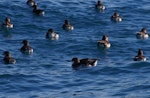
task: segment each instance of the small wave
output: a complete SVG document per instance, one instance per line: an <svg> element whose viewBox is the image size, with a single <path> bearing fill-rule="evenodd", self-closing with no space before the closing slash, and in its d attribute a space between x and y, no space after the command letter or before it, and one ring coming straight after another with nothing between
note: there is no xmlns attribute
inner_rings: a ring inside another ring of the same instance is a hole
<svg viewBox="0 0 150 98"><path fill-rule="evenodd" d="M9 74L2 74L1 73L0 78L9 78L14 76L10 74Z"/></svg>
<svg viewBox="0 0 150 98"><path fill-rule="evenodd" d="M130 86L126 88L124 88L120 91L117 93L113 95L111 95L117 97L118 96L122 96L123 97L124 96L126 98L149 98L146 96L149 96L149 92L148 91L150 87L150 85L133 85L135 86ZM138 91L139 94L137 94Z"/></svg>
<svg viewBox="0 0 150 98"><path fill-rule="evenodd" d="M119 67L103 67L99 72L99 74L108 75L112 75L121 74L128 73L132 73L132 71Z"/></svg>
<svg viewBox="0 0 150 98"><path fill-rule="evenodd" d="M150 67L150 62L136 62L129 64L127 67L127 68L132 69L137 69L146 67Z"/></svg>
<svg viewBox="0 0 150 98"><path fill-rule="evenodd" d="M42 66L47 69L47 68L51 68L55 65L51 64L43 64L40 66Z"/></svg>

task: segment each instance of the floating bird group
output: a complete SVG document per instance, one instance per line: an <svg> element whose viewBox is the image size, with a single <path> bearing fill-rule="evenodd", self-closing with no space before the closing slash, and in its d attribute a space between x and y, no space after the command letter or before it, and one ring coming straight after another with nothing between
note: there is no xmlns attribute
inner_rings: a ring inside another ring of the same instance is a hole
<svg viewBox="0 0 150 98"><path fill-rule="evenodd" d="M96 66L99 59L95 59L89 58L78 59L77 57L73 57L71 61L73 62L72 67L74 68L83 67L92 66ZM33 14L40 15L44 15L45 13L45 11L41 9L39 9L37 4L36 1L32 0L27 0L26 4L33 7ZM20 49L21 52L25 54L31 54L33 53L33 49L29 44L28 40L24 40L22 41L23 45ZM98 47L109 48L111 47L111 43L109 42L108 37L107 35L103 35L102 39L98 41L97 40L97 45ZM12 57L11 56L9 51L5 51L4 54L5 55L3 60L5 64L15 64L16 62L16 60ZM57 34L51 27L47 32L45 37L47 38L45 39L57 39L59 38L59 34ZM65 21L64 19L64 24L62 25L62 29L67 31L74 30L74 26L69 22L70 21L66 19ZM146 61L146 57L143 54L143 50L141 49L139 49L137 57L136 55L133 60L136 61ZM139 38L140 38L144 39L149 37L147 32L146 28L142 28L142 30L141 31L136 33L136 37ZM5 20L2 24L3 27L9 28L13 28L13 24L11 23L11 19L8 17L7 16ZM110 18L112 21L119 22L123 21L122 20L121 15L120 17L119 13L115 12L114 13ZM105 7L100 0L98 0L96 4L95 5L96 10L99 10L104 11L105 9Z"/></svg>

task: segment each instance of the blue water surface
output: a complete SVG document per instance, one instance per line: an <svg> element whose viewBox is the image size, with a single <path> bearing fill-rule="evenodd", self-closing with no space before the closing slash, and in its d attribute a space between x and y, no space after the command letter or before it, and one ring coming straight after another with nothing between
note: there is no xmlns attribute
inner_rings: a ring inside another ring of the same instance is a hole
<svg viewBox="0 0 150 98"><path fill-rule="evenodd" d="M43 16L36 15L32 13L33 8L27 5L25 0L0 0L0 22L2 23L6 17L10 17L13 24L14 24L14 28L8 29L0 27L0 60L1 58L0 66L0 98L150 98L150 60L149 62L150 54L150 39L137 39L135 34L144 27L146 27L149 34L150 28L149 24L150 18L150 0L101 0L106 7L106 11L100 12L95 9L96 0L36 0L39 8L45 10L45 15ZM84 58L100 58L96 67L83 68L76 70L71 68L72 63L67 61L72 59L73 57ZM33 55L26 55L21 53L19 49L22 47L22 40L27 39L34 50ZM101 39L104 34L108 35L111 45L111 49L99 49L97 46L97 41ZM3 64L3 52L7 50L10 51L12 56L17 60L17 64ZM58 40L45 39L46 32L49 28L53 28L60 36ZM147 62L136 62L132 60L137 54L138 49L143 49L144 53L147 58ZM65 19L68 19L74 27L74 31L63 31L62 26ZM122 22L113 22L109 19L114 12L118 12L122 18Z"/></svg>

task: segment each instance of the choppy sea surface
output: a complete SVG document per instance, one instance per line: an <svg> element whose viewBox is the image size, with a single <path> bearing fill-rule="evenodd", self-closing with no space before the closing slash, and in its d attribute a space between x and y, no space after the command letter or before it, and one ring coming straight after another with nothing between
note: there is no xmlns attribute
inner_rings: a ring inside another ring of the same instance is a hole
<svg viewBox="0 0 150 98"><path fill-rule="evenodd" d="M0 22L2 23L6 17L10 17L11 21L14 25L14 28L8 29L0 27L0 60L1 58L0 66L0 98L150 98L150 60L149 62L150 54L150 38L146 39L137 39L135 34L144 27L146 27L149 34L150 28L149 24L150 20L150 0L102 0L102 3L106 6L106 10L99 12L95 10L96 0L36 0L39 8L45 10L45 16L38 16L32 13L33 8L27 5L25 0L0 0ZM67 61L72 59L73 57L84 58L100 58L96 67L80 68L82 69L75 70L71 68L72 63ZM26 55L21 53L19 49L22 47L22 39L27 39L34 50L33 55ZM104 34L108 35L111 46L109 49L99 49L97 46L97 41L101 39ZM6 50L10 51L12 56L17 60L17 64L6 64L2 63L3 57L2 53ZM53 28L60 36L58 40L45 39L46 32L49 28ZM132 60L137 55L138 49L142 49L147 58L147 62L136 62ZM62 28L65 19L68 19L74 27L74 31L64 31ZM122 22L113 22L109 19L114 12L118 12L122 18Z"/></svg>

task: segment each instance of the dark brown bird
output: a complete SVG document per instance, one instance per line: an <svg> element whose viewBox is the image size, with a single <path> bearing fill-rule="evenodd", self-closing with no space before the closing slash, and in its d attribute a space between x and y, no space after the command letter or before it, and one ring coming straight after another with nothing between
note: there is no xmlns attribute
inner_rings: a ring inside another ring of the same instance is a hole
<svg viewBox="0 0 150 98"><path fill-rule="evenodd" d="M72 63L73 61L72 67L75 68L82 67L95 66L97 65L98 59L93 58L93 59L88 58L80 59L79 59L75 57L76 58L72 58Z"/></svg>
<svg viewBox="0 0 150 98"><path fill-rule="evenodd" d="M44 15L45 13L45 11L40 9L39 10L37 5L33 5L34 9L33 8L33 13L37 14L38 15Z"/></svg>
<svg viewBox="0 0 150 98"><path fill-rule="evenodd" d="M146 61L146 58L143 54L143 50L141 49L139 49L137 56L134 57L134 61Z"/></svg>
<svg viewBox="0 0 150 98"><path fill-rule="evenodd" d="M12 57L11 56L10 52L9 51L5 51L4 54L5 55L3 59L4 63L7 64L15 64L16 62L16 60Z"/></svg>

